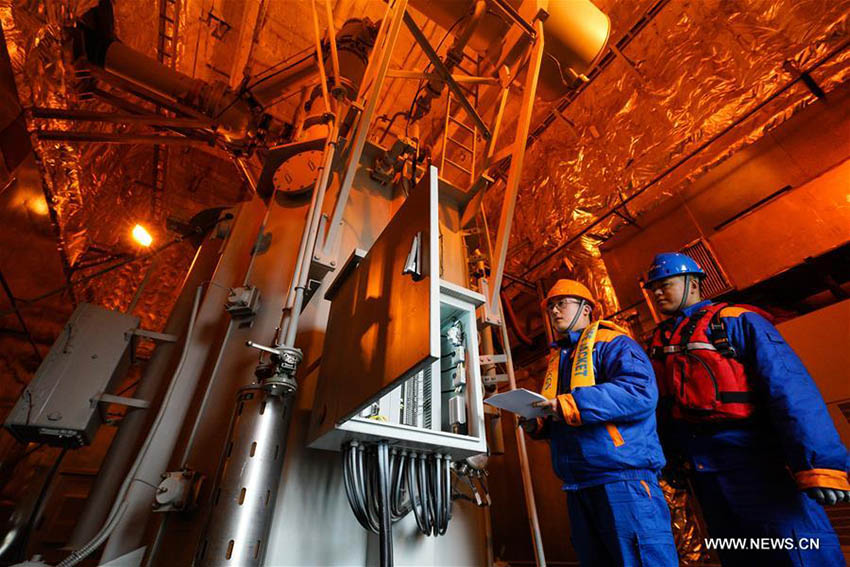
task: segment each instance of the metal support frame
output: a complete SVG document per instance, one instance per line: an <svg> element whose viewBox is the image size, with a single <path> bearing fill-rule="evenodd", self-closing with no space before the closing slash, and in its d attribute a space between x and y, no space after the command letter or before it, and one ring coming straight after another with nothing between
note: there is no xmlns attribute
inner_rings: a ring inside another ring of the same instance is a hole
<svg viewBox="0 0 850 567"><path fill-rule="evenodd" d="M119 114L121 113L68 109L36 107L29 110L34 118L80 121L105 122L122 124L127 123L177 128L213 128L213 123L210 119L186 118L175 118L157 115Z"/></svg>
<svg viewBox="0 0 850 567"><path fill-rule="evenodd" d="M431 73L416 71L412 71L401 69L392 69L386 74L390 78L396 78L422 80L425 81L443 78L435 73ZM458 83L480 84L499 85L499 80L494 77L478 76L470 75L452 74L451 76L454 81Z"/></svg>
<svg viewBox="0 0 850 567"><path fill-rule="evenodd" d="M160 144L173 144L200 147L211 147L215 145L212 138L208 141L180 136L156 135L131 135L116 133L88 132L76 132L56 130L39 130L35 132L39 140L75 142L93 142L113 144L143 144L147 143Z"/></svg>
<svg viewBox="0 0 850 567"><path fill-rule="evenodd" d="M514 212L526 146L526 144L515 144L516 150L511 161L498 229L496 235L496 251L492 268L492 287L489 291L488 302L492 307L500 304L500 294ZM533 103L535 98L539 74L543 56L544 43L543 36L543 23L539 20L534 23L538 32L537 37L532 47L517 127L515 140L523 141L527 138L532 116Z"/></svg>
<svg viewBox="0 0 850 567"><path fill-rule="evenodd" d="M517 414L512 414L515 424L514 430L516 437L518 455L523 488L537 567L545 567L546 563L537 511L529 462L523 429L519 425L519 420ZM511 390L516 390L516 382L508 332L506 322L503 317L500 325L502 340L504 347L509 385ZM500 297L497 293L496 298L500 302ZM542 29L539 37L542 38ZM499 309L501 313L501 303Z"/></svg>
<svg viewBox="0 0 850 567"><path fill-rule="evenodd" d="M146 409L150 407L150 402L146 400L104 393L99 393L91 399L92 403L100 403L113 404L142 409Z"/></svg>
<svg viewBox="0 0 850 567"><path fill-rule="evenodd" d="M490 131L470 102L466 98L463 91L450 72L445 66L434 48L430 44L411 16L405 12L404 17L404 22L431 62L436 72L447 84L452 94L456 97L472 120L473 120L484 138L489 140L492 136Z"/></svg>
<svg viewBox="0 0 850 567"><path fill-rule="evenodd" d="M369 128L376 108L380 92L387 74L402 21L406 12L407 0L397 0L389 6L378 38L384 37L383 45L376 42L376 47L380 44L380 54L374 55L365 73L361 88L362 94L366 93L368 78L372 73L376 73L371 89L362 105L364 110L359 117L352 141L333 214L327 226L327 233L323 240L318 242L312 257L316 261L328 265L333 261L332 254L339 241L342 217L360 161ZM372 70L377 64L377 71Z"/></svg>

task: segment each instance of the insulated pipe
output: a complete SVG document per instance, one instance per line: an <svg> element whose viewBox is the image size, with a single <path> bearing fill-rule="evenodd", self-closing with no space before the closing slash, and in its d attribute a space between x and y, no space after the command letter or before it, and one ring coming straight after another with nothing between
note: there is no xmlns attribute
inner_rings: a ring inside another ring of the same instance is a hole
<svg viewBox="0 0 850 567"><path fill-rule="evenodd" d="M114 533L105 546L101 559L104 563L137 548L141 543L160 475L165 471L204 371L205 363L210 356L214 356L222 334L222 306L225 302L229 287L242 278L244 258L248 257L256 239L256 228L265 210L259 197L251 201L242 204L234 220L220 260L197 313L197 327L200 331L187 339L185 363L175 373L169 395L164 401L161 410L164 414L159 432L139 465L137 480L130 489L124 503L127 512L116 524Z"/></svg>
<svg viewBox="0 0 850 567"><path fill-rule="evenodd" d="M162 405L159 410L143 445L119 489L117 497L103 526L92 539L59 563L57 567L72 567L85 559L105 541L112 536L115 530L123 520L130 504L130 495L134 485L137 481L146 482L137 476L140 469L167 413L167 406L178 387L178 382L176 376L180 374L186 360L188 350L185 345L175 372L175 377L170 384ZM187 331L187 346L195 327L197 313L203 292L203 287L199 286L196 291L192 310ZM118 553L114 557L120 557L124 553Z"/></svg>
<svg viewBox="0 0 850 567"><path fill-rule="evenodd" d="M220 82L210 84L184 75L133 49L118 41L113 41L107 49L103 65L105 70L126 80L179 102L199 109L205 114L216 121L225 137L232 141L237 141L256 136L252 105L225 84ZM283 85L275 85L280 89Z"/></svg>
<svg viewBox="0 0 850 567"><path fill-rule="evenodd" d="M455 40L447 54L443 63L449 72L460 62L463 56L463 51L479 24L482 17L486 12L487 2L483 0L477 0L470 21L464 28L463 32L456 36ZM415 121L423 117L430 111L432 100L441 96L445 83L441 78L435 78L428 81L423 94L416 99L414 112L410 120Z"/></svg>
<svg viewBox="0 0 850 567"><path fill-rule="evenodd" d="M150 424L152 409L128 409L103 460L86 501L86 505L76 524L66 549L78 549L91 539L102 525L118 491L119 486L136 454L143 433ZM209 236L197 251L189 271L182 284L182 290L163 330L165 334L179 335L186 326L192 311L192 304L196 288L211 277L220 255L220 244ZM185 335L179 343L162 343L158 344L132 397L153 403L155 398L162 388L165 377L173 375L182 347L186 341Z"/></svg>

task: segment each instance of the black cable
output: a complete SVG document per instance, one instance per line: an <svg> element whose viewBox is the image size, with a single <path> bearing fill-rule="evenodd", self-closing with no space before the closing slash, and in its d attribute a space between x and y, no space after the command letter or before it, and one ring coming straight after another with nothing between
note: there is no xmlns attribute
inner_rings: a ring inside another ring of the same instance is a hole
<svg viewBox="0 0 850 567"><path fill-rule="evenodd" d="M445 455L444 459L445 477L444 475L445 483L445 503L446 509L445 524L440 535L444 535L446 532L452 516L452 503L451 494L452 482L451 471L452 459L450 455Z"/></svg>
<svg viewBox="0 0 850 567"><path fill-rule="evenodd" d="M435 524L434 531L436 536L442 529L444 519L443 514L442 474L441 468L442 464L442 456L436 453L433 457L431 465L434 471L434 475L435 517Z"/></svg>
<svg viewBox="0 0 850 567"><path fill-rule="evenodd" d="M68 450L67 448L63 448L57 457L47 474L39 494L26 524L23 530L23 535L20 546L17 553L17 559L21 561L25 561L28 544L42 507L49 491L49 488L53 481L63 459Z"/></svg>
<svg viewBox="0 0 850 567"><path fill-rule="evenodd" d="M380 546L380 561L381 567L392 567L393 563L392 530L392 525L390 505L389 482L389 467L388 444L386 440L380 440L377 446L377 471L378 495L380 502L380 517L381 521L379 534Z"/></svg>
<svg viewBox="0 0 850 567"><path fill-rule="evenodd" d="M425 525L426 531L424 532L426 536L431 535L433 530L433 517L426 463L426 459L425 455L421 454L417 458L417 463L419 484L422 500L423 518Z"/></svg>
<svg viewBox="0 0 850 567"><path fill-rule="evenodd" d="M408 489L410 496L411 503L417 525L421 533L427 535L424 514L422 508L422 499L417 480L416 454L412 453L407 456L407 475Z"/></svg>
<svg viewBox="0 0 850 567"><path fill-rule="evenodd" d="M371 452L364 448L361 453L363 457L362 464L362 470L365 490L364 494L365 500L365 506L371 530L374 533L379 533L381 524L379 509L376 492L376 467L372 465Z"/></svg>
<svg viewBox="0 0 850 567"><path fill-rule="evenodd" d="M343 454L344 484L347 498L350 506L358 522L365 529L369 529L368 523L358 502L355 496L353 485L353 472L351 464L352 458L354 451L350 443L343 448Z"/></svg>

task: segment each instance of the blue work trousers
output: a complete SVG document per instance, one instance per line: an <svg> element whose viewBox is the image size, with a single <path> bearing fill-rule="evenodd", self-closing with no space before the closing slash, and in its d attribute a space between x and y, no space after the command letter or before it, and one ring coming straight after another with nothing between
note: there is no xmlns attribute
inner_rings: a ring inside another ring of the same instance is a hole
<svg viewBox="0 0 850 567"><path fill-rule="evenodd" d="M727 549L716 551L724 567L765 565L776 566L813 566L821 567L844 566L845 562L838 539L822 507L798 489L791 475L779 464L750 467L728 471L698 472L693 475L693 485L711 538L728 538L736 544L726 543ZM745 549L728 549L730 545L741 546Z"/></svg>
<svg viewBox="0 0 850 567"><path fill-rule="evenodd" d="M571 539L583 567L631 567L635 566L652 567L678 567L678 559L671 528L669 511L662 491L656 480L623 480L576 490L568 492L567 501L571 525Z"/></svg>

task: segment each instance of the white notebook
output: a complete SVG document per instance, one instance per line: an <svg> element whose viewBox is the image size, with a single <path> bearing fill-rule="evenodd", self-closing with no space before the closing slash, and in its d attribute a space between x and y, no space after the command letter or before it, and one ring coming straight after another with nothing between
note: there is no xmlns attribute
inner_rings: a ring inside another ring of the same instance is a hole
<svg viewBox="0 0 850 567"><path fill-rule="evenodd" d="M546 414L544 408L533 407L532 403L548 400L544 396L529 390L522 388L508 391L494 395L485 399L484 403L518 414L523 417L528 418L544 417Z"/></svg>

